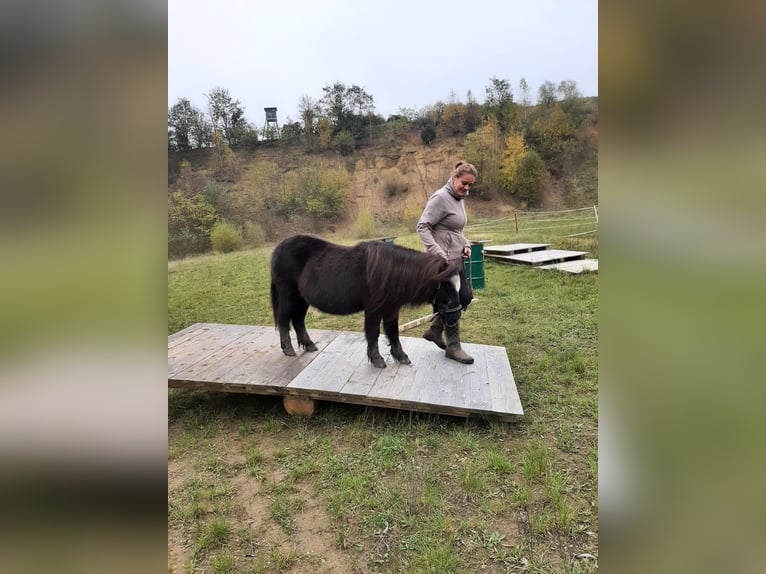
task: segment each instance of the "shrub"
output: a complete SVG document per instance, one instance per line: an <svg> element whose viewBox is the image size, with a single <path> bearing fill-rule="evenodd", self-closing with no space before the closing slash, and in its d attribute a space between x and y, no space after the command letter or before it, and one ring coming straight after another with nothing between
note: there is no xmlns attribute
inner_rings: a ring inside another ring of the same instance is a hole
<svg viewBox="0 0 766 574"><path fill-rule="evenodd" d="M242 245L242 237L239 229L227 222L220 222L215 225L210 234L212 247L214 251L226 253L240 249Z"/></svg>
<svg viewBox="0 0 766 574"><path fill-rule="evenodd" d="M218 210L221 208L222 190L219 184L213 180L207 180L203 189L202 193L208 203Z"/></svg>
<svg viewBox="0 0 766 574"><path fill-rule="evenodd" d="M540 156L533 150L526 153L518 168L515 179L515 188L511 191L520 201L524 202L528 205L533 205L537 203L539 199L539 192L545 180L546 172L544 163Z"/></svg>
<svg viewBox="0 0 766 574"><path fill-rule="evenodd" d="M171 195L168 210L168 251L170 256L178 257L194 253L200 253L208 250L210 246L210 233L218 220L218 216L213 206L200 194L189 197L180 192L176 192Z"/></svg>
<svg viewBox="0 0 766 574"><path fill-rule="evenodd" d="M261 247L265 242L265 236L264 231L261 225L252 221L246 221L244 227L243 239L246 244L251 247Z"/></svg>
<svg viewBox="0 0 766 574"><path fill-rule="evenodd" d="M380 179L384 190L389 197L392 197L404 192L408 189L407 182L396 168L391 168L381 173Z"/></svg>
<svg viewBox="0 0 766 574"><path fill-rule="evenodd" d="M357 238L362 239L368 239L374 237L376 233L374 218L368 210L362 209L358 215L354 225L354 233Z"/></svg>
<svg viewBox="0 0 766 574"><path fill-rule="evenodd" d="M332 149L345 156L353 153L355 148L353 135L348 131L344 130L337 133L332 139Z"/></svg>
<svg viewBox="0 0 766 574"><path fill-rule="evenodd" d="M422 213L423 207L416 204L408 204L406 207L402 215L402 223L408 231L415 231L418 222Z"/></svg>
<svg viewBox="0 0 766 574"><path fill-rule="evenodd" d="M316 219L329 221L338 220L345 212L348 199L349 181L349 176L344 167L336 169L322 167L319 163L311 163L300 168L294 176L286 180L285 184L284 195L301 201L306 214Z"/></svg>
<svg viewBox="0 0 766 574"><path fill-rule="evenodd" d="M422 126L420 132L420 137L423 144L428 145L436 138L436 133L435 128L433 123L427 120Z"/></svg>

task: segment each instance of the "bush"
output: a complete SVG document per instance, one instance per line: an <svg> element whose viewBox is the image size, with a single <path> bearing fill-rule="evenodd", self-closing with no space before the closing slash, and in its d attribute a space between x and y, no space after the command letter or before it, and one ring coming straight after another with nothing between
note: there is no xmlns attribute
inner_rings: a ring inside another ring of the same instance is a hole
<svg viewBox="0 0 766 574"><path fill-rule="evenodd" d="M174 192L170 198L168 212L168 252L170 257L179 257L193 253L200 253L208 250L210 246L210 234L218 219L218 215L212 205L200 194L189 197L180 192Z"/></svg>
<svg viewBox="0 0 766 574"><path fill-rule="evenodd" d="M407 230L414 232L418 222L422 214L423 207L416 204L408 204L406 207L402 215L402 223Z"/></svg>
<svg viewBox="0 0 766 574"><path fill-rule="evenodd" d="M332 149L344 156L351 154L355 148L353 135L349 131L343 130L336 134L332 139Z"/></svg>
<svg viewBox="0 0 766 574"><path fill-rule="evenodd" d="M354 227L354 233L357 239L368 239L374 237L376 233L374 218L368 210L364 209L358 214Z"/></svg>
<svg viewBox="0 0 766 574"><path fill-rule="evenodd" d="M245 221L243 237L245 244L251 247L260 247L264 245L265 241L265 236L263 228L260 224L250 221Z"/></svg>
<svg viewBox="0 0 766 574"><path fill-rule="evenodd" d="M421 140L423 144L428 145L436 138L436 133L434 125L432 122L428 121L423 124L421 128L420 133Z"/></svg>
<svg viewBox="0 0 766 574"><path fill-rule="evenodd" d="M524 157L518 168L515 179L515 186L512 192L518 199L528 205L535 205L539 200L539 192L545 181L546 172L544 163L540 156L534 150L530 150Z"/></svg>
<svg viewBox="0 0 766 574"><path fill-rule="evenodd" d="M240 231L234 226L227 222L221 222L216 224L210 234L212 247L214 251L226 253L240 249L243 243Z"/></svg>
<svg viewBox="0 0 766 574"><path fill-rule="evenodd" d="M408 188L406 180L402 176L396 168L391 168L381 173L380 179L384 190L390 198L401 193L405 192Z"/></svg>
<svg viewBox="0 0 766 574"><path fill-rule="evenodd" d="M168 236L168 258L173 259L180 258L186 255L199 252L197 239L191 231L187 228L183 228Z"/></svg>

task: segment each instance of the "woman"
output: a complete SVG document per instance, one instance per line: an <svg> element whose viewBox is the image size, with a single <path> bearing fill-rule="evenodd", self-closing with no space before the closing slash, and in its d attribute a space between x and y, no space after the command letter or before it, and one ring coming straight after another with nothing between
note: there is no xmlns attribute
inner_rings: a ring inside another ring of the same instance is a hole
<svg viewBox="0 0 766 574"><path fill-rule="evenodd" d="M455 166L450 178L445 185L431 195L417 224L416 230L427 251L440 255L448 261L470 257L471 249L470 244L463 234L463 230L467 222L464 200L475 183L478 173L475 167L470 163L459 161ZM445 324L438 314L432 320L429 328L422 336L446 351L446 357L469 365L474 362L474 358L464 352L460 346L459 321L453 325ZM460 270L460 300L464 311L472 299L472 292L462 264ZM442 335L446 329L446 344Z"/></svg>

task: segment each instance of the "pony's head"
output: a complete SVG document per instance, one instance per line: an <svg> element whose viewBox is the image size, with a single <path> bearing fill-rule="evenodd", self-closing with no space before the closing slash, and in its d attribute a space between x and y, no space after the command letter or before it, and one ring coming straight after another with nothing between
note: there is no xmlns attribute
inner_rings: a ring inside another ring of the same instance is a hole
<svg viewBox="0 0 766 574"><path fill-rule="evenodd" d="M459 296L461 278L458 273L446 280L440 281L436 292L434 296L433 306L447 325L455 325L459 320L461 316L462 307Z"/></svg>

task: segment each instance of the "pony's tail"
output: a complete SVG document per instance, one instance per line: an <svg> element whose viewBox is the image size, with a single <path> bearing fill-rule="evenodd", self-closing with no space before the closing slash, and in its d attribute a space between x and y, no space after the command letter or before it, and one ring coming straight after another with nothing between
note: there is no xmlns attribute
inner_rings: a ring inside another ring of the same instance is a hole
<svg viewBox="0 0 766 574"><path fill-rule="evenodd" d="M278 297L278 293L276 285L273 278L270 285L270 294L271 304L274 321L275 326L278 326L277 321L278 303L279 305Z"/></svg>

